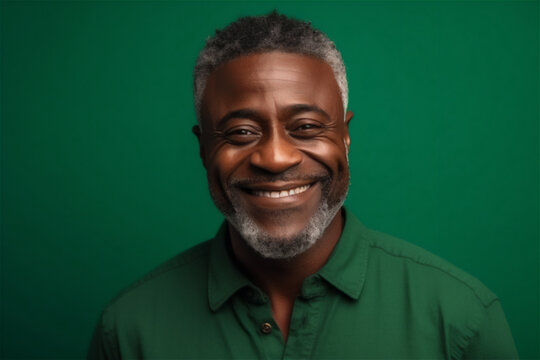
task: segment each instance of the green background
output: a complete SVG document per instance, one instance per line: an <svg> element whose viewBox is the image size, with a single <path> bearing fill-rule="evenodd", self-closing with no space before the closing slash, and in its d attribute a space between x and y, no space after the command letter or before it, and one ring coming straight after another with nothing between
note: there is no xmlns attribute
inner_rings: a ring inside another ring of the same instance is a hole
<svg viewBox="0 0 540 360"><path fill-rule="evenodd" d="M347 64L350 84L350 109L356 113L351 126L351 187L347 204L367 226L409 240L439 255L476 276L500 297L522 358L539 358L539 146L539 74L538 1L346 2L39 2L4 1L1 5L1 351L2 358L82 358L101 308L122 288L169 257L213 235L222 219L209 198L195 138L189 130L195 122L191 91L193 64L205 38L240 15L259 14L275 8L295 17L310 20L334 39Z"/></svg>

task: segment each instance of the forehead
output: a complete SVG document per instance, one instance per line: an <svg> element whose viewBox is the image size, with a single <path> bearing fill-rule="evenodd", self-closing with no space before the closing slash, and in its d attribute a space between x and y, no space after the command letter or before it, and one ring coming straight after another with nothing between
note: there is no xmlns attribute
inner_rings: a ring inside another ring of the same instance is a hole
<svg viewBox="0 0 540 360"><path fill-rule="evenodd" d="M259 108L266 110L272 109L278 111L279 107L297 104L317 105L330 113L342 111L340 92L331 67L326 63L316 58L304 55L279 52L269 52L238 57L219 67L209 76L203 97L202 106L202 111L212 118L219 117L224 112L244 108Z"/></svg>

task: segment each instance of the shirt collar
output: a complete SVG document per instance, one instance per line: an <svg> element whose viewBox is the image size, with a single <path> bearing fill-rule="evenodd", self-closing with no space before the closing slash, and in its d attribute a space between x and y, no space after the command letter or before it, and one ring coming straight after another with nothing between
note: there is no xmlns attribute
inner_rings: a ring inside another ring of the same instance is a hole
<svg viewBox="0 0 540 360"><path fill-rule="evenodd" d="M353 299L357 300L361 293L365 279L367 269L369 244L366 235L367 230L361 222L349 211L343 208L345 223L341 236L327 262L318 273L327 281L342 292Z"/></svg>
<svg viewBox="0 0 540 360"><path fill-rule="evenodd" d="M236 291L252 283L243 275L234 262L227 243L228 239L228 234L227 223L224 222L215 237L211 242L209 263L208 284L208 294L209 304L212 311L217 311Z"/></svg>
<svg viewBox="0 0 540 360"><path fill-rule="evenodd" d="M345 223L341 237L334 249L328 261L318 273L328 282L340 291L354 299L358 299L364 283L367 266L368 244L365 235L366 229L352 213L344 209ZM208 279L208 295L210 308L214 311L218 310L230 297L240 289L248 286L253 287L252 283L243 275L234 262L227 243L228 239L227 223L224 222L211 243Z"/></svg>

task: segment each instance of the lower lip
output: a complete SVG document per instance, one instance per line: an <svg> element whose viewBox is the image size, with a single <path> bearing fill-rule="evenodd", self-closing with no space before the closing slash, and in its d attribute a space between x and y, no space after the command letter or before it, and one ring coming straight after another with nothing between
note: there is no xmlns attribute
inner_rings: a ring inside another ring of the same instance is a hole
<svg viewBox="0 0 540 360"><path fill-rule="evenodd" d="M307 200L311 198L316 190L319 186L318 182L312 184L308 189L300 193L283 197L275 198L263 196L255 195L245 191L241 192L246 195L246 200L248 202L256 207L277 209L282 208L290 208L300 206L304 204Z"/></svg>

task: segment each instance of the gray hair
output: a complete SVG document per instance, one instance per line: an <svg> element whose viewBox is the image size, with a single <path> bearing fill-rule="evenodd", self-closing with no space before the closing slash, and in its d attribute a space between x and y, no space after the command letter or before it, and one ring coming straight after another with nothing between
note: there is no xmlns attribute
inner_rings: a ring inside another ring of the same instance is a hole
<svg viewBox="0 0 540 360"><path fill-rule="evenodd" d="M312 27L311 23L291 18L278 13L274 11L266 15L249 17L241 17L221 30L216 30L215 36L207 39L205 46L198 56L194 70L194 100L197 119L201 124L201 104L208 77L217 67L237 57L250 54L274 51L302 54L315 57L325 62L331 67L340 90L344 111L346 111L348 102L348 87L345 66L341 55L334 43L321 31Z"/></svg>

